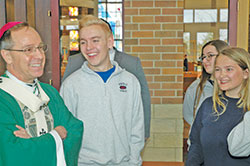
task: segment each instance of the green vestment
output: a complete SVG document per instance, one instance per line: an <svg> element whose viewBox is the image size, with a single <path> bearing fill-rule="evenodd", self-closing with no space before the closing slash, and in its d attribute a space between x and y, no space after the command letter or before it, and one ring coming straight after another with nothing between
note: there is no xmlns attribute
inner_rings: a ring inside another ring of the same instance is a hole
<svg viewBox="0 0 250 166"><path fill-rule="evenodd" d="M17 137L12 133L18 129L14 125L18 125L25 128L24 120L22 112L16 100L10 95L1 89L0 90L0 166L56 166L57 161L56 152L56 144L53 136L48 133L39 137L34 137L29 139L25 139ZM54 120L54 126L64 126L67 131L67 138L63 142L65 158L67 166L77 166L78 156L82 140L83 128L83 123L79 120L74 117L68 110L59 94L56 89L49 85L48 84L40 83L42 88L50 99L48 105Z"/></svg>

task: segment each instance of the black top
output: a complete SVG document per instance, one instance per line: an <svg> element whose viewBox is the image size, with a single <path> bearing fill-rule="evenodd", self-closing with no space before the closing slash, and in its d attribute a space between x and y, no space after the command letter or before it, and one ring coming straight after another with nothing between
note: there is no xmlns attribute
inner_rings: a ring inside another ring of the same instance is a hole
<svg viewBox="0 0 250 166"><path fill-rule="evenodd" d="M185 57L183 65L184 67L184 71L188 71L188 59L186 58Z"/></svg>

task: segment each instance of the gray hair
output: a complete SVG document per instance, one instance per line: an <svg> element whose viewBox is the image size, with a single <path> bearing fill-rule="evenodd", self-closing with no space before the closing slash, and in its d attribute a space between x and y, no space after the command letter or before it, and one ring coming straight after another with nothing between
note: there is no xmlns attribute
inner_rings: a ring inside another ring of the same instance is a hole
<svg viewBox="0 0 250 166"><path fill-rule="evenodd" d="M25 22L18 24L11 28L6 31L0 39L0 50L4 49L8 49L12 48L14 44L11 36L11 32L27 27L26 28L30 27L29 26L29 24Z"/></svg>

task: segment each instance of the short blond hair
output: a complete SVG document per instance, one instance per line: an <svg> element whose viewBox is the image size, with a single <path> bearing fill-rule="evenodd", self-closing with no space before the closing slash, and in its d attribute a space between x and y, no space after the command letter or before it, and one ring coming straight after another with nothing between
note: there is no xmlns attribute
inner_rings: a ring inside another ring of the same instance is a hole
<svg viewBox="0 0 250 166"><path fill-rule="evenodd" d="M99 18L92 15L86 15L79 21L80 25L80 29L82 29L82 28L94 25L99 25L106 33L108 37L112 35L112 33L108 25L104 21Z"/></svg>

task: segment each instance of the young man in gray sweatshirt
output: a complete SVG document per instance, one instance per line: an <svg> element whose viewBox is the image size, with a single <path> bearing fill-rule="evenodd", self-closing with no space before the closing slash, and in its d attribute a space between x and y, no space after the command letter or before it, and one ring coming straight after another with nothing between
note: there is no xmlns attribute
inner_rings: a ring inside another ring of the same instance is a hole
<svg viewBox="0 0 250 166"><path fill-rule="evenodd" d="M140 89L140 84L134 75L121 68L115 61L110 61L109 54L109 49L112 48L114 40L111 32L106 23L96 17L88 15L83 18L80 22L80 47L83 55L87 59L79 70L70 75L62 84L60 93L64 99L65 103L71 112L78 118L82 120L85 124L82 146L78 162L79 166L97 166L101 165L112 166L140 166L142 163L140 153L144 146L144 123L143 108Z"/></svg>

